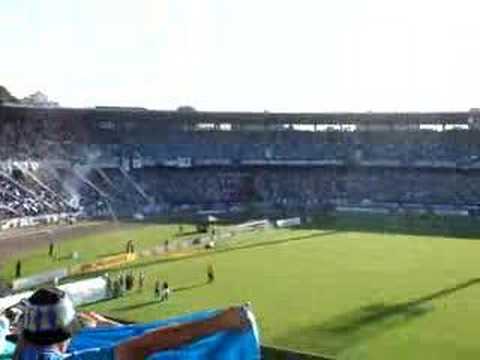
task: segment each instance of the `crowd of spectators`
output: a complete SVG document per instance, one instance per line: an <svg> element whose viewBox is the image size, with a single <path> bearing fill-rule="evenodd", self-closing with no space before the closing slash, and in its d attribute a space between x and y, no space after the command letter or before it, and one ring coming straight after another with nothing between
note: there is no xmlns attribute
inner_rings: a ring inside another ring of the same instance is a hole
<svg viewBox="0 0 480 360"><path fill-rule="evenodd" d="M208 159L227 159L233 162L237 162L253 160L287 160L295 161L299 160L316 161L336 161L342 163L381 161L393 163L406 166L423 162L423 165L438 162L450 163L454 165L463 165L476 164L479 159L480 146L437 144L359 144L351 145L347 144L321 143L308 144L291 142L293 143L251 144L224 144L212 143L200 145L190 143L180 144L143 145L137 151L142 157L159 161L179 158L189 158L193 161Z"/></svg>
<svg viewBox="0 0 480 360"><path fill-rule="evenodd" d="M28 117L10 118L8 114L0 125L0 161L5 161L15 156L15 160L42 160L47 158L51 160L65 160L75 162L115 162L118 166L124 157L136 156L158 162L180 158L189 158L193 161L209 159L226 159L235 162L254 160L296 160L353 162L388 161L406 166L417 163L441 162L464 166L475 165L479 161L480 147L476 133L472 131L382 131L378 132L358 131L331 131L317 132L288 130L268 131L238 131L234 130L183 131L167 129L163 132L146 128L142 131L133 129L126 135L135 134L135 138L123 138L100 127L96 128L90 122L72 121L68 112L57 114L54 119L46 112L32 110ZM147 135L156 135L156 141L150 141Z"/></svg>
<svg viewBox="0 0 480 360"><path fill-rule="evenodd" d="M50 188L54 184L45 185L41 180L22 173L19 171L15 171L10 174L4 173L0 173L0 219L7 219L16 217L35 216L50 214L58 214L73 211L73 207L70 206L67 199L62 196L62 192L55 188Z"/></svg>
<svg viewBox="0 0 480 360"><path fill-rule="evenodd" d="M135 180L125 171L117 167L112 168L86 168L69 173L70 178L76 180L76 187L79 197L79 206L86 214L111 217L132 215L141 212L154 200L149 198L142 187L134 182Z"/></svg>
<svg viewBox="0 0 480 360"><path fill-rule="evenodd" d="M404 169L379 167L365 168L329 167L318 168L298 167L252 167L240 169L224 168L194 169L175 169L158 167L131 170L131 177L148 196L149 202L170 207L185 205L199 205L212 206L218 204L247 204L253 202L261 202L272 206L299 207L320 207L330 203L345 204L382 203L465 206L480 204L480 190L476 185L480 180L480 171L435 170L411 169L407 173ZM130 197L113 203L122 206L134 207L138 211L146 201L131 188ZM120 175L114 177L110 175L120 185Z"/></svg>
<svg viewBox="0 0 480 360"><path fill-rule="evenodd" d="M129 122L132 138L122 138L114 132L116 124L109 120L100 127L100 117L97 122L86 116L84 122L71 120L69 111L58 111L54 117L49 112L32 110L28 115L10 110L1 114L4 121L0 124L0 164L15 161L36 161L42 164L40 169L31 174L0 171L0 220L21 216L32 216L78 210L90 215L119 216L145 212L149 209L169 208L186 204L209 205L260 202L276 206L322 206L327 203L406 203L464 205L480 204L480 192L476 185L480 179L480 145L475 131L330 131L316 132L285 129L263 131L260 123L256 130L241 131L218 128L198 130L165 127L165 132L151 131L157 141L142 139L154 124Z"/></svg>
<svg viewBox="0 0 480 360"><path fill-rule="evenodd" d="M35 180L25 174L16 176L4 174L0 175L0 214L2 218L39 215L81 210L87 215L112 217L148 213L150 209L172 209L183 205L194 206L198 205L208 208L220 205L229 206L241 204L260 203L273 207L317 208L332 204L407 204L465 206L476 206L480 204L480 190L477 185L480 181L480 170L436 169L425 170L417 168L405 169L382 167L350 167L340 166L318 167L221 167L178 169L163 167L143 167L127 172L118 168L92 168L82 173L77 169L60 169L38 172ZM72 200L77 196L77 202Z"/></svg>
<svg viewBox="0 0 480 360"><path fill-rule="evenodd" d="M201 131L199 132L172 132L156 144L140 145L135 150L143 157L160 161L182 157L194 160L215 159L228 159L233 161L254 160L296 160L354 162L385 161L407 166L412 164L429 166L429 163L441 162L464 166L476 164L480 153L480 143L473 138L474 134L467 132L448 131L444 133L432 131L406 132L330 132L320 133L296 131L263 132L259 131L244 132L230 131Z"/></svg>
<svg viewBox="0 0 480 360"><path fill-rule="evenodd" d="M172 170L167 168L156 167L152 168L135 169L132 174L136 182L153 198L156 203L167 203L172 205L189 204L198 204L235 203L248 201L252 197L253 193L249 174L241 171L229 170L214 171L207 169L189 170L191 169L182 169Z"/></svg>

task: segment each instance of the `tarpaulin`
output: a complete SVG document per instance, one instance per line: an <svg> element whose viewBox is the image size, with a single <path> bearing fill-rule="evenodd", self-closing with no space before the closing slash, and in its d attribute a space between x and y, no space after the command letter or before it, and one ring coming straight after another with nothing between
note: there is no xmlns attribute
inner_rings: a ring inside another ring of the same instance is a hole
<svg viewBox="0 0 480 360"><path fill-rule="evenodd" d="M187 345L171 350L152 355L148 359L157 360L164 360L183 359L187 360L196 359L227 360L253 360L260 359L260 346L257 327L253 314L246 310L252 327L245 331L223 331L200 339ZM97 348L101 352L110 353L112 348L117 344L136 336L157 328L206 319L218 313L218 311L213 310L191 314L184 316L143 324L127 325L118 327L88 328L82 330L76 334L70 346L69 351L80 351ZM87 355L81 359L89 360ZM97 353L94 358L99 358Z"/></svg>

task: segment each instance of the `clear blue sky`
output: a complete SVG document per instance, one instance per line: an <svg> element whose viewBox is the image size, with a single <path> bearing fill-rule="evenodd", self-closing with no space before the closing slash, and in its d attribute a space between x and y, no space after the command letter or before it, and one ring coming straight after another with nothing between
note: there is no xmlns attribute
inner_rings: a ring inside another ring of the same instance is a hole
<svg viewBox="0 0 480 360"><path fill-rule="evenodd" d="M0 82L21 98L39 89L65 106L115 105L173 109L180 105L191 105L200 110L335 111L467 110L471 107L480 107L480 46L480 1L404 0L117 0L0 0Z"/></svg>

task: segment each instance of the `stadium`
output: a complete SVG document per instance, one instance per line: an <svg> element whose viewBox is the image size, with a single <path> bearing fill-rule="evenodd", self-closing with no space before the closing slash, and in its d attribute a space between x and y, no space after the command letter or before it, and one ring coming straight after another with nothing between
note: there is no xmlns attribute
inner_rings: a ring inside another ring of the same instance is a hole
<svg viewBox="0 0 480 360"><path fill-rule="evenodd" d="M146 322L250 301L256 315L265 358L332 359L476 358L477 339L476 320L480 314L478 264L479 240L480 181L480 111L421 113L284 113L201 112L187 107L172 111L153 111L143 108L101 107L81 109L31 106L6 101L0 107L0 228L2 293L5 297L49 283L66 284L97 276L114 278L129 273L144 277L141 289L85 305L83 309L130 322ZM169 282L173 293L165 303L155 300L154 290L160 280ZM215 282L206 281L206 268L215 267Z"/></svg>

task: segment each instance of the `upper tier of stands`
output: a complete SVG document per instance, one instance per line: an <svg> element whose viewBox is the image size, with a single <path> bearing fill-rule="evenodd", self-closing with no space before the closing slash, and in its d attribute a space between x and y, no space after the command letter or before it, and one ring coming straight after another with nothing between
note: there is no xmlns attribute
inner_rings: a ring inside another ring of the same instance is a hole
<svg viewBox="0 0 480 360"><path fill-rule="evenodd" d="M160 165L179 158L187 158L190 165L240 163L298 161L364 165L458 167L478 167L480 151L479 113L475 111L461 113L335 114L299 114L166 112L139 110L122 111L117 109L42 109L0 106L0 160L50 160L104 166L115 166L138 159L144 163Z"/></svg>

